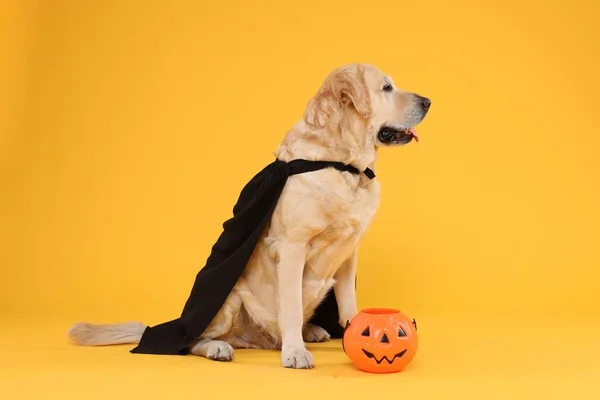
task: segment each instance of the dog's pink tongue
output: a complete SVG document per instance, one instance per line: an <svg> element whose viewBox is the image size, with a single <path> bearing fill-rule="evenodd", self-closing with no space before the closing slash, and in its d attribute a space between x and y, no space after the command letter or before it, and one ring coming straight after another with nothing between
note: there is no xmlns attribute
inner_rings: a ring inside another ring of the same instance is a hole
<svg viewBox="0 0 600 400"><path fill-rule="evenodd" d="M409 128L407 132L409 134L414 138L417 143L419 140L418 136L417 135L416 130L413 128Z"/></svg>

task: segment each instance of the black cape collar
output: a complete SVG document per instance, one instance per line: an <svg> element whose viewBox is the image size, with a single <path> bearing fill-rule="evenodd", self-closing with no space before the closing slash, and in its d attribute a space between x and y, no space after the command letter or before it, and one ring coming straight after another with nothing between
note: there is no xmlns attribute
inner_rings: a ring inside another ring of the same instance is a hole
<svg viewBox="0 0 600 400"><path fill-rule="evenodd" d="M197 274L190 293L179 318L146 328L138 346L131 350L132 353L175 355L186 355L217 314L244 270L258 242L274 211L289 176L330 168L355 174L361 173L356 167L339 162L329 161L314 161L298 159L287 162L276 159L257 174L244 186L236 203L233 208L233 217L223 223L223 231L213 246L205 265ZM337 303L332 289L312 316L310 322L323 328L334 338L341 338L344 330L339 324L339 317ZM368 168L361 172L371 179L375 179L375 174Z"/></svg>
<svg viewBox="0 0 600 400"><path fill-rule="evenodd" d="M315 171L323 169L328 167L332 167L338 170L358 174L360 173L359 169L351 165L340 162L328 161L313 161L301 159L296 159L286 163L289 167L291 175ZM362 173L372 180L376 177L374 173L370 168L366 168ZM282 163L282 161L277 160L276 162Z"/></svg>

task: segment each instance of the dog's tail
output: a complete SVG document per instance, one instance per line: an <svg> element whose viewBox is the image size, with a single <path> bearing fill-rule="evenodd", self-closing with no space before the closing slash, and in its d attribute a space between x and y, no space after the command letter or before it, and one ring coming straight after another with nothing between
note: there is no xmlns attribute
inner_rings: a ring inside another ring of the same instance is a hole
<svg viewBox="0 0 600 400"><path fill-rule="evenodd" d="M147 326L139 322L129 322L114 324L94 324L82 322L74 325L69 329L68 334L69 339L77 345L90 346L101 346L121 344L138 344Z"/></svg>

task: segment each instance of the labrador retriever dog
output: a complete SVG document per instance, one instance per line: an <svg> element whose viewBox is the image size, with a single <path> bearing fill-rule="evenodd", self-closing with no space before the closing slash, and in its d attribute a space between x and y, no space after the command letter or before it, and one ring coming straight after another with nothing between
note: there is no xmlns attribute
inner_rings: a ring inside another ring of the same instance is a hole
<svg viewBox="0 0 600 400"><path fill-rule="evenodd" d="M289 178L270 222L258 243L245 270L217 315L189 352L193 354L215 360L232 361L235 348L280 349L282 366L290 368L305 369L314 367L314 360L304 343L326 341L331 337L325 330L308 322L316 309L333 286L342 327L357 314L355 287L359 243L371 223L380 202L380 185L377 179L329 168L309 173L296 175ZM343 66L332 71L308 103L303 116L284 137L275 154L282 162L296 159L338 161L351 165L362 171L368 168L374 170L378 152L381 147L401 146L418 139L414 127L424 119L432 102L423 96L399 89L392 78L373 65L357 63ZM145 324L134 322L116 324L76 323L67 333L74 343L81 345L137 344L146 328Z"/></svg>

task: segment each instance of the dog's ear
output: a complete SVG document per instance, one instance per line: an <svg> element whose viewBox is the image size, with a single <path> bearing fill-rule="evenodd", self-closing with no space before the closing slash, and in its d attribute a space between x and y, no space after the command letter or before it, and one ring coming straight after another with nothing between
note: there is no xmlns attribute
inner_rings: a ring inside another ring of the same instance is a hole
<svg viewBox="0 0 600 400"><path fill-rule="evenodd" d="M327 78L317 93L310 101L304 113L304 120L307 125L315 127L323 127L331 116L337 112L343 112L345 107L353 107L356 112L363 118L368 118L371 114L371 108L369 94L363 76L361 68L351 69L347 68L334 71Z"/></svg>
<svg viewBox="0 0 600 400"><path fill-rule="evenodd" d="M338 72L332 76L332 91L336 99L344 105L352 105L359 114L364 118L368 118L371 113L371 109L370 100L366 83L364 80L362 69L357 68L356 70L343 70Z"/></svg>

